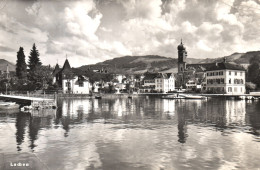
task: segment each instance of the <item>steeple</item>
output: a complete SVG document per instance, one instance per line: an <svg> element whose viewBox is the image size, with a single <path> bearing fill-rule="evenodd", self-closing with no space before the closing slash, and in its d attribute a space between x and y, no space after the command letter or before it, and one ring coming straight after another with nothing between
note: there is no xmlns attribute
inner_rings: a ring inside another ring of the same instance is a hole
<svg viewBox="0 0 260 170"><path fill-rule="evenodd" d="M66 59L62 69L64 70L65 69L71 69L71 67L69 63L68 59Z"/></svg>
<svg viewBox="0 0 260 170"><path fill-rule="evenodd" d="M57 63L53 71L53 75L55 75L60 71L60 67L59 67L58 63Z"/></svg>
<svg viewBox="0 0 260 170"><path fill-rule="evenodd" d="M178 71L179 73L184 71L186 68L186 63L187 53L186 49L183 44L182 40L181 38L181 43L179 44L177 48L178 50Z"/></svg>

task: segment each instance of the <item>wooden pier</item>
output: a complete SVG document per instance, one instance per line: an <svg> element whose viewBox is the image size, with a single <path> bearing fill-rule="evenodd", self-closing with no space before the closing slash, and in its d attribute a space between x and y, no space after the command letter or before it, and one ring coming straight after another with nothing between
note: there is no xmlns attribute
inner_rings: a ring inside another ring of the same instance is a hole
<svg viewBox="0 0 260 170"><path fill-rule="evenodd" d="M12 95L0 95L0 100L15 102L18 104L23 105L31 105L33 109L34 108L38 108L36 107L43 108L52 107L56 107L56 100L55 96L54 99L39 98L35 97L18 96Z"/></svg>

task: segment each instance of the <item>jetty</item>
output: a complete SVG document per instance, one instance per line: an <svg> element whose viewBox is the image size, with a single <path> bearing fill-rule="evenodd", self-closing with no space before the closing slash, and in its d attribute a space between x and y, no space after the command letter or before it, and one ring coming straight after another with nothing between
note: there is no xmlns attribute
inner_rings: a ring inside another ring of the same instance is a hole
<svg viewBox="0 0 260 170"><path fill-rule="evenodd" d="M0 95L0 100L15 102L18 104L23 105L29 105L33 107L31 108L41 108L56 107L56 100L55 96L54 99L41 98L35 97L22 96L8 95Z"/></svg>

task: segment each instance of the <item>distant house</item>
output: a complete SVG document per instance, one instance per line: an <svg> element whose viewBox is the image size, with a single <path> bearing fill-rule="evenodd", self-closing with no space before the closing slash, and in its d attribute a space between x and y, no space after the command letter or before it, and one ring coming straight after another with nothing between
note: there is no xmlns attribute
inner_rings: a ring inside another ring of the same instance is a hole
<svg viewBox="0 0 260 170"><path fill-rule="evenodd" d="M123 79L126 78L125 75L121 74L114 74L113 77L113 79L115 79L119 82L117 83L122 83Z"/></svg>
<svg viewBox="0 0 260 170"><path fill-rule="evenodd" d="M155 79L158 75L158 73L153 73L147 72L144 74L143 83L143 84L141 88L140 87L140 92L151 92L155 90Z"/></svg>
<svg viewBox="0 0 260 170"><path fill-rule="evenodd" d="M89 83L89 79L83 75L78 73L76 69L71 68L71 67L68 60L66 59L64 64L62 68L59 68L59 66L57 64L53 72L53 83L57 83L62 89L63 93L89 94L90 85Z"/></svg>
<svg viewBox="0 0 260 170"><path fill-rule="evenodd" d="M173 74L171 73L160 73L156 76L155 81L155 90L158 92L162 92L164 93L169 92L175 90L175 79Z"/></svg>
<svg viewBox="0 0 260 170"><path fill-rule="evenodd" d="M144 74L143 84L139 91L142 92L161 92L165 93L171 91L173 91L175 88L175 79L173 74L171 73L150 73L148 72Z"/></svg>

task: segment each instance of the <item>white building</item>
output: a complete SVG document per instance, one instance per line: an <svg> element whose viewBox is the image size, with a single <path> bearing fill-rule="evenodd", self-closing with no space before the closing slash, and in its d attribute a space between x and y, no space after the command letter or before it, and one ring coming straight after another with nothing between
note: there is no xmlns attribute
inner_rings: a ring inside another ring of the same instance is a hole
<svg viewBox="0 0 260 170"><path fill-rule="evenodd" d="M72 79L65 79L67 78L62 79L62 87L63 93L67 93L80 94L89 94L90 84L88 78L87 78L84 76L76 76Z"/></svg>
<svg viewBox="0 0 260 170"><path fill-rule="evenodd" d="M56 83L62 88L63 93L67 93L84 94L89 94L90 86L89 79L86 77L77 72L75 69L71 68L71 67L68 60L66 59L64 64L62 68L59 68L59 66L57 64L53 72L53 84Z"/></svg>
<svg viewBox="0 0 260 170"><path fill-rule="evenodd" d="M175 79L173 74L171 73L159 73L157 77L155 79L155 89L157 92L161 92L165 93L171 91L173 91L175 88Z"/></svg>
<svg viewBox="0 0 260 170"><path fill-rule="evenodd" d="M210 68L206 70L206 91L209 92L217 93L234 94L244 94L246 90L245 89L245 72L244 68L238 65L234 64L228 63L224 60L224 62L220 63L216 63L215 65Z"/></svg>

